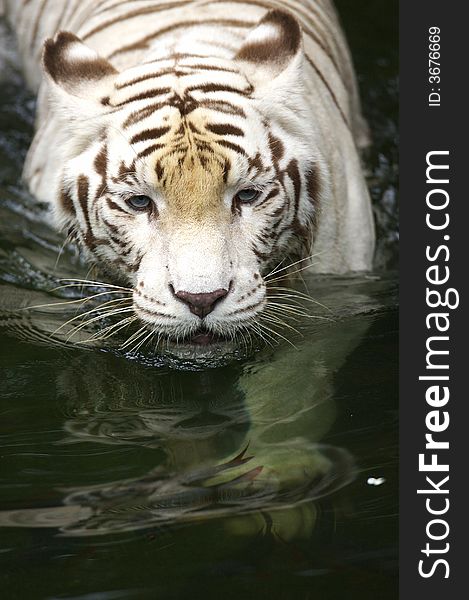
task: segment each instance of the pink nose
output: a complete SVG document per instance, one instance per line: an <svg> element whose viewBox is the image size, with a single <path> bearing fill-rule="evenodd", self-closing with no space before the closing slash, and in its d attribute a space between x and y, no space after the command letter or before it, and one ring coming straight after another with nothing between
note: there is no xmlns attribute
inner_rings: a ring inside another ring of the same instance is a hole
<svg viewBox="0 0 469 600"><path fill-rule="evenodd" d="M192 293L184 291L174 292L176 297L187 305L192 313L202 318L206 316L214 310L216 304L228 294L228 290L224 289L220 289L207 293Z"/></svg>

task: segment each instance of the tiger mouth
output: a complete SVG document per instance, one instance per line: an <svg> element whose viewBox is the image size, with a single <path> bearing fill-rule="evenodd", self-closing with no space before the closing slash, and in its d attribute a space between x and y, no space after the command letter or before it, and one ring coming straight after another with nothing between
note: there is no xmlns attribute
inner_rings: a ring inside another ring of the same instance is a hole
<svg viewBox="0 0 469 600"><path fill-rule="evenodd" d="M220 333L212 331L202 326L194 332L190 334L184 339L180 342L183 344L192 346L197 347L207 347L221 344L225 344L229 341L228 337Z"/></svg>
<svg viewBox="0 0 469 600"><path fill-rule="evenodd" d="M190 343L197 346L209 346L217 342L224 341L221 336L217 335L212 332L204 330L199 330L196 334L192 336L189 340Z"/></svg>
<svg viewBox="0 0 469 600"><path fill-rule="evenodd" d="M217 333L202 326L201 327L183 337L175 338L168 337L163 347L172 355L180 358L192 360L192 359L219 358L230 355L236 351L236 345L234 345L232 337Z"/></svg>

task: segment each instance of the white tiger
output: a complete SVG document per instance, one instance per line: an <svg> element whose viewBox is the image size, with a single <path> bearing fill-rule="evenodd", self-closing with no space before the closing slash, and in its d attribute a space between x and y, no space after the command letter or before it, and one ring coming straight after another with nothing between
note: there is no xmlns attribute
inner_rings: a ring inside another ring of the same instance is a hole
<svg viewBox="0 0 469 600"><path fill-rule="evenodd" d="M254 324L266 305L265 273L281 260L313 256L312 271L335 273L371 269L374 244L374 229L370 203L357 149L367 138L350 57L333 5L325 0L6 0L6 13L17 34L26 80L38 92L37 131L23 172L31 193L50 205L56 227L69 229L89 260L133 288L133 310L143 323L169 337L204 343L216 334L227 335Z"/></svg>

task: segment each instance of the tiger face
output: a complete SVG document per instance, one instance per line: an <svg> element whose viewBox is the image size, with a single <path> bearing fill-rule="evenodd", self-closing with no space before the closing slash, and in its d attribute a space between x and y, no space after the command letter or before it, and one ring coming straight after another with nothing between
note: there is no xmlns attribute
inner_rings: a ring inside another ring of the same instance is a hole
<svg viewBox="0 0 469 600"><path fill-rule="evenodd" d="M163 56L120 72L71 34L63 32L46 42L43 61L55 113L62 118L64 161L58 182L59 196L55 213L63 225L71 229L84 252L98 265L133 288L133 307L138 317L152 329L170 338L206 341L212 334L228 336L254 323L266 305L266 273L282 259L309 254L325 172L319 149L314 151L314 133L303 107L301 29L294 18L280 11L270 11L249 35L233 60L191 55Z"/></svg>

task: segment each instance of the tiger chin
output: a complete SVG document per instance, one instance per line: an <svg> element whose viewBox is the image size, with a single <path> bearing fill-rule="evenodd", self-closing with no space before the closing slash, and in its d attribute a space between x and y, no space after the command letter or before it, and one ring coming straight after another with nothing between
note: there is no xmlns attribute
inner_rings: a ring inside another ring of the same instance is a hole
<svg viewBox="0 0 469 600"><path fill-rule="evenodd" d="M334 10L328 2L318 2L295 13L295 3L282 3L287 10L269 9L248 0L239 15L227 15L222 2L184 2L184 11L167 8L159 1L134 11L123 2L93 2L85 0L52 19L55 6L42 13L39 0L21 4L10 0L6 8L19 37L27 79L39 91L37 129L23 172L31 193L48 204L55 226L69 232L87 261L112 274L111 281L123 282L132 300L133 315L156 336L182 346L206 348L263 331L262 318L269 303L269 274L275 266L313 257L309 270L319 273L341 273L371 269L374 244L374 229L369 198L357 149L366 136L350 56ZM38 77L36 63L42 37L48 36L42 50L42 77ZM60 23L56 33L50 22Z"/></svg>

